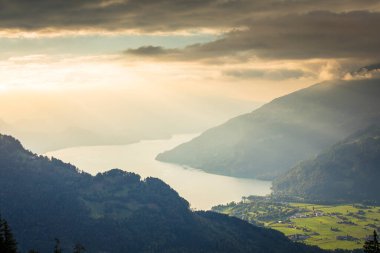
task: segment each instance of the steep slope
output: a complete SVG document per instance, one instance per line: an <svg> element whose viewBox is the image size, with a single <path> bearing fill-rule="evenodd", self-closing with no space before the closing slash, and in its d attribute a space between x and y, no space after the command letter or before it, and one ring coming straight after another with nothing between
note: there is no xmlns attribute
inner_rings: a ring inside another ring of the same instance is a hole
<svg viewBox="0 0 380 253"><path fill-rule="evenodd" d="M239 116L222 125L209 130L191 141L156 156L160 161L184 164L213 173L241 177L272 179L292 167L298 162L314 155L357 130L372 124L380 122L380 82L377 78L372 80L340 81L321 83L274 100L251 113Z"/></svg>
<svg viewBox="0 0 380 253"><path fill-rule="evenodd" d="M378 181L380 177L380 127L376 126L372 126L364 130L359 131L321 154L314 159L303 162L273 182L273 187L275 194L297 196L303 197L310 200L317 200L334 202L339 200L352 202L363 201L368 201L380 203L380 185Z"/></svg>
<svg viewBox="0 0 380 253"><path fill-rule="evenodd" d="M186 200L182 199L175 191L159 179L149 178L142 181L138 175L115 169L93 177L79 171L73 166L54 159L38 156L24 149L17 140L9 136L0 135L0 213L11 225L22 252L32 248L36 249L43 253L52 251L55 237L61 240L64 252L69 252L74 244L79 242L85 246L88 252L94 253L101 252L119 253L130 252L267 252L321 252L319 249L293 243L280 233L275 231L256 227L238 219L210 212L191 212Z"/></svg>

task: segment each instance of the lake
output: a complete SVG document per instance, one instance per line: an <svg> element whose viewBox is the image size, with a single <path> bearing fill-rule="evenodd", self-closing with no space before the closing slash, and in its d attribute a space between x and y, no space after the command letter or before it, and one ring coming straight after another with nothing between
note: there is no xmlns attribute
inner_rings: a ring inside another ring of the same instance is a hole
<svg viewBox="0 0 380 253"><path fill-rule="evenodd" d="M271 182L258 180L237 178L211 174L197 169L179 165L160 162L154 159L157 154L170 149L197 136L193 134L186 134L184 135L176 135L169 139L159 140L147 140L136 143L125 145L93 146L87 146L67 148L46 153L47 156L52 156L75 165L80 169L93 175L99 172L104 172L113 168L118 168L126 171L138 173L143 178L150 176L160 178L168 184L174 189L183 197L190 202L192 208L199 210L206 210L216 205L240 200L242 196L255 195L265 195L270 193Z"/></svg>

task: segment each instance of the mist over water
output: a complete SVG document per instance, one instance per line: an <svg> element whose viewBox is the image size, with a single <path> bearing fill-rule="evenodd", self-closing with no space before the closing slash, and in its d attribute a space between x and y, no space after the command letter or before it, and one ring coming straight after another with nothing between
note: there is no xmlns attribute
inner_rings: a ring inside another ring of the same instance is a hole
<svg viewBox="0 0 380 253"><path fill-rule="evenodd" d="M111 169L116 168L131 172L135 172L144 178L149 176L160 178L168 184L174 189L183 197L189 201L192 208L199 209L209 209L215 205L240 200L242 196L255 195L265 195L271 193L271 182L267 181L237 178L217 175L206 173L200 170L173 164L164 163L154 160L157 154L170 149L195 137L197 135L191 134L176 135L169 139L142 141L133 144L125 145L97 146L86 146L62 149L46 153L47 156L53 156L67 162L74 164L80 169L94 175L99 172L104 172Z"/></svg>

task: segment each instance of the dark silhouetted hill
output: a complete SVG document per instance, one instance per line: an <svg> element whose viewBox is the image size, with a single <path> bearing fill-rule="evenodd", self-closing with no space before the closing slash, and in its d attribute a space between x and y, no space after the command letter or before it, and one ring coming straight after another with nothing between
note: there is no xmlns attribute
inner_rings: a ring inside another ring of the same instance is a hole
<svg viewBox="0 0 380 253"><path fill-rule="evenodd" d="M238 219L211 212L192 212L187 201L180 197L177 193L161 180L154 178L141 179L139 175L129 173L116 169L94 176L79 171L73 166L56 159L38 156L24 149L19 141L9 136L0 135L0 212L9 222L22 252L33 248L42 253L51 252L54 246L54 238L59 238L64 252L70 252L73 244L80 242L90 253L163 252L213 252L218 253L229 252L271 252L275 253L296 252L320 252L319 249L293 243L280 233L272 230L256 227Z"/></svg>

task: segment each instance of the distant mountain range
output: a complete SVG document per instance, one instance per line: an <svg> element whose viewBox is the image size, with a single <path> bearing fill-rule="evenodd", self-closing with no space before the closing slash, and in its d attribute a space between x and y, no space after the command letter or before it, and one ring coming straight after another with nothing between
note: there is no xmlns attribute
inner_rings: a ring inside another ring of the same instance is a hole
<svg viewBox="0 0 380 253"><path fill-rule="evenodd" d="M199 133L210 127L220 123L242 111L246 112L258 107L261 103L244 101L244 100L210 95L206 96L202 94L191 96L185 93L178 93L174 95L169 92L147 94L108 89L101 92L94 90L72 90L58 93L44 92L29 93L16 89L11 92L0 92L0 129L0 133L11 135L22 141L23 145L34 152L41 154L60 149L80 146L103 145L124 145L146 140L169 139L173 134L194 133ZM4 120L7 124L3 125L1 120Z"/></svg>
<svg viewBox="0 0 380 253"><path fill-rule="evenodd" d="M277 195L295 196L305 198L306 200L335 202L339 201L350 202L361 202L366 201L380 203L380 186L379 182L380 174L380 127L376 126L373 126L359 131L318 155L316 158L302 162L285 174L276 179L273 183L273 191Z"/></svg>
<svg viewBox="0 0 380 253"><path fill-rule="evenodd" d="M232 119L220 126L210 129L191 141L166 152L159 154L156 158L161 161L187 165L212 173L238 177L266 179L271 180L292 168L300 161L310 158L356 131L371 125L380 123L380 79L363 79L361 80L323 82L276 99L251 113L242 115Z"/></svg>
<svg viewBox="0 0 380 253"><path fill-rule="evenodd" d="M159 179L149 178L142 180L139 175L129 173L116 169L94 176L81 172L74 166L55 159L36 155L24 149L19 141L10 136L0 135L0 213L10 224L22 252L33 248L43 253L52 251L54 244L54 238L60 239L64 252L69 252L75 243L80 242L90 253L161 252L213 252L218 253L229 252L271 252L275 253L296 252L322 252L320 249L293 243L282 234L273 230L256 227L238 219L211 212L192 212L187 201L182 198L172 189Z"/></svg>
<svg viewBox="0 0 380 253"><path fill-rule="evenodd" d="M141 140L137 137L133 137L121 134L117 135L113 135L112 132L107 132L103 134L100 134L94 131L78 127L68 127L60 131L35 130L35 129L28 130L28 127L20 127L20 125L12 125L0 120L0 132L14 136L22 140L24 145L36 152L43 153L54 150L70 147L81 146L104 145L116 145L132 143ZM171 136L169 135L162 135L164 136L157 135L157 137L164 138ZM148 139L152 137L144 137Z"/></svg>

